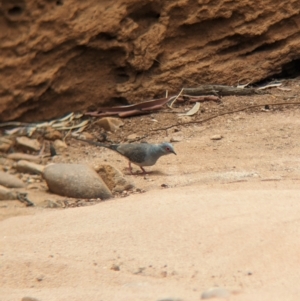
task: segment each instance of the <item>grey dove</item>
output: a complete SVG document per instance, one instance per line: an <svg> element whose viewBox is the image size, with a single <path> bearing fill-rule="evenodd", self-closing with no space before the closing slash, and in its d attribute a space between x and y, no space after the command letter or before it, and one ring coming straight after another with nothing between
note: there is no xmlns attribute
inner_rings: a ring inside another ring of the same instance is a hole
<svg viewBox="0 0 300 301"><path fill-rule="evenodd" d="M172 144L168 143L154 144L143 143L121 144L115 144L107 145L102 143L76 138L78 140L83 141L96 146L103 147L110 149L117 152L129 160L129 169L131 174L133 174L131 164L132 163L139 166L145 175L146 172L143 166L150 166L154 165L161 156L167 155L172 153L176 155L175 151Z"/></svg>

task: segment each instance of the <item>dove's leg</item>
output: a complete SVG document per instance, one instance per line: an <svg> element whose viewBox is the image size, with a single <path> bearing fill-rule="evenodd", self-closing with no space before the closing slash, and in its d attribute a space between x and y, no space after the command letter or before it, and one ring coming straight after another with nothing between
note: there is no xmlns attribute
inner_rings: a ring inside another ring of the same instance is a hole
<svg viewBox="0 0 300 301"><path fill-rule="evenodd" d="M130 173L131 175L135 175L138 173L134 174L132 171L132 168L130 160L129 162L129 167ZM143 172L144 175L146 175L146 173L145 169L141 166L139 166Z"/></svg>
<svg viewBox="0 0 300 301"><path fill-rule="evenodd" d="M129 170L131 175L133 175L132 170L131 162L129 160Z"/></svg>
<svg viewBox="0 0 300 301"><path fill-rule="evenodd" d="M135 175L137 175L132 172L131 162L129 160L128 163L130 174ZM146 171L141 165L140 168L143 172L143 175L147 174L146 173Z"/></svg>
<svg viewBox="0 0 300 301"><path fill-rule="evenodd" d="M145 169L141 166L140 165L141 171L142 169L144 176L146 173Z"/></svg>

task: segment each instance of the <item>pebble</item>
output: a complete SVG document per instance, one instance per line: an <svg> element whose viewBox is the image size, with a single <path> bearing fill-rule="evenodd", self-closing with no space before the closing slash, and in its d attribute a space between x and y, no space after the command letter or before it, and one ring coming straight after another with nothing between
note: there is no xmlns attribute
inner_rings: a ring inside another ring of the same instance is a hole
<svg viewBox="0 0 300 301"><path fill-rule="evenodd" d="M9 139L2 137L0 137L0 151L6 152L7 151L8 151L13 144L13 143L14 142Z"/></svg>
<svg viewBox="0 0 300 301"><path fill-rule="evenodd" d="M25 187L25 186L24 182L20 180L20 179L15 176L5 172L0 171L0 185L2 185L9 188L20 188Z"/></svg>
<svg viewBox="0 0 300 301"><path fill-rule="evenodd" d="M39 282L40 282L44 280L44 275L40 275L35 279Z"/></svg>
<svg viewBox="0 0 300 301"><path fill-rule="evenodd" d="M46 200L42 203L42 207L47 208L58 208L63 206L60 205L56 202L52 200L46 199L48 200Z"/></svg>
<svg viewBox="0 0 300 301"><path fill-rule="evenodd" d="M134 188L134 184L123 176L122 172L110 165L100 165L96 167L95 168L96 172L99 174L110 190L114 192L122 192L126 190L130 190L130 189Z"/></svg>
<svg viewBox="0 0 300 301"><path fill-rule="evenodd" d="M33 174L43 174L45 166L35 163L24 160L19 160L15 165L16 170L17 170L20 172L28 173Z"/></svg>
<svg viewBox="0 0 300 301"><path fill-rule="evenodd" d="M192 117L190 116L178 116L179 118L178 122L179 121L181 123L187 123L191 121L192 121Z"/></svg>
<svg viewBox="0 0 300 301"><path fill-rule="evenodd" d="M62 133L57 130L54 129L50 127L47 127L45 132L44 134L44 138L49 139L47 140L52 140L52 141L57 139L61 139L63 137Z"/></svg>
<svg viewBox="0 0 300 301"><path fill-rule="evenodd" d="M58 139L53 142L53 147L54 145L55 150L60 152L68 148L67 144L63 141Z"/></svg>
<svg viewBox="0 0 300 301"><path fill-rule="evenodd" d="M87 132L81 132L79 137L82 139L87 140L94 140L95 138L93 135Z"/></svg>
<svg viewBox="0 0 300 301"><path fill-rule="evenodd" d="M17 137L16 140L17 145L24 147L30 150L37 151L39 151L41 147L41 146L37 139L31 139L25 136L21 136L23 137Z"/></svg>
<svg viewBox="0 0 300 301"><path fill-rule="evenodd" d="M120 271L120 266L115 264L114 263L111 267L111 270L118 271Z"/></svg>
<svg viewBox="0 0 300 301"><path fill-rule="evenodd" d="M21 153L12 153L7 155L7 158L13 160L24 160L38 162L41 160L41 157L34 155L27 154Z"/></svg>
<svg viewBox="0 0 300 301"><path fill-rule="evenodd" d="M182 299L176 298L166 298L157 300L158 301L184 301Z"/></svg>
<svg viewBox="0 0 300 301"><path fill-rule="evenodd" d="M110 117L106 117L102 118L98 121L94 123L98 125L101 127L105 130L107 131L114 132L122 126L124 125L124 123L121 119Z"/></svg>
<svg viewBox="0 0 300 301"><path fill-rule="evenodd" d="M227 299L230 296L230 292L223 288L217 287L213 287L203 292L201 296L201 299L221 298Z"/></svg>
<svg viewBox="0 0 300 301"><path fill-rule="evenodd" d="M130 142L134 141L140 137L139 135L135 134L130 134L127 138L128 141Z"/></svg>
<svg viewBox="0 0 300 301"><path fill-rule="evenodd" d="M17 192L0 185L0 200L16 200L17 198Z"/></svg>
<svg viewBox="0 0 300 301"><path fill-rule="evenodd" d="M26 183L30 184L35 183L35 180L31 178L28 178L26 182Z"/></svg>
<svg viewBox="0 0 300 301"><path fill-rule="evenodd" d="M213 135L213 137L212 135L210 139L213 140L220 140L224 137L221 135Z"/></svg>
<svg viewBox="0 0 300 301"><path fill-rule="evenodd" d="M173 142L179 142L183 140L183 136L172 136L170 139L171 144Z"/></svg>
<svg viewBox="0 0 300 301"><path fill-rule="evenodd" d="M37 179L34 183L30 184L27 185L27 189L34 190L40 189L42 187L36 183L40 182L38 181ZM46 187L45 189L47 189Z"/></svg>
<svg viewBox="0 0 300 301"><path fill-rule="evenodd" d="M82 198L86 199L95 198L107 199L113 197L111 192L102 179L97 173L96 171L87 165L83 164L51 164L46 166L44 172L44 177L51 192L59 195L76 198Z"/></svg>
<svg viewBox="0 0 300 301"><path fill-rule="evenodd" d="M23 297L21 301L41 301L39 299L32 297L25 296L27 297Z"/></svg>

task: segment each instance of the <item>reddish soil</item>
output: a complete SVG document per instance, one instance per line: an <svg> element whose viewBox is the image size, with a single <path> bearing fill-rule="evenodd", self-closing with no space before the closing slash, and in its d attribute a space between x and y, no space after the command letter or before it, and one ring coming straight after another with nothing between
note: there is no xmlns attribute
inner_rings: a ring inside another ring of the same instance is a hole
<svg viewBox="0 0 300 301"><path fill-rule="evenodd" d="M198 85L214 83L232 85L249 82L254 83L283 72L288 76L298 72L300 53L299 17L300 9L299 0L284 0L198 1L176 0L171 1L125 0L109 1L89 0L85 1L67 0L49 0L45 1L25 0L3 1L0 5L0 117L1 121L15 120L32 121L53 119L68 113L71 107L73 111L91 110L104 105L135 103L163 96L166 89L171 93L178 93L182 87L194 87Z"/></svg>

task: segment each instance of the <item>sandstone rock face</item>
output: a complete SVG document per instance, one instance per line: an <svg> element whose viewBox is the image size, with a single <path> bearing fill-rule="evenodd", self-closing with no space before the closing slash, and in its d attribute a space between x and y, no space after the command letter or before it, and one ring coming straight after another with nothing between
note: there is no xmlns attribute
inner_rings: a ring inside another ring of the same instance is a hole
<svg viewBox="0 0 300 301"><path fill-rule="evenodd" d="M162 1L134 0L101 1L97 0L78 1L71 0L3 0L0 5L0 121L19 119L26 121L47 120L69 112L96 108L100 105L110 105L132 103L162 96L167 89L171 93L178 92L181 88L205 83L234 85L238 83L254 82L280 72L283 65L300 58L300 6L298 0L222 0L218 1L208 0L191 1L187 0Z"/></svg>

